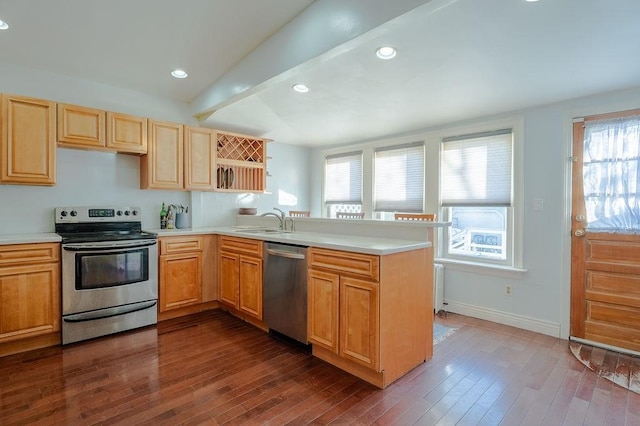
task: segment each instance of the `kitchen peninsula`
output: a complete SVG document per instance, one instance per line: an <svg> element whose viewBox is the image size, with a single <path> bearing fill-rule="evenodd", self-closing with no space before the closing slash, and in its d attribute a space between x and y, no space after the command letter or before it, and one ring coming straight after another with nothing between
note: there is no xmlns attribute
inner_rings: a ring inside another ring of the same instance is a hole
<svg viewBox="0 0 640 426"><path fill-rule="evenodd" d="M433 223L422 226L364 221L358 223L362 235L327 233L328 229L341 231L345 225L353 230L354 224L337 220L315 219L299 220L298 227L305 230L286 232L270 227L273 223L260 218L239 218L238 222L247 221L242 226L158 231L160 239L203 234L217 234L221 238L232 238L240 244L244 241L268 241L309 247L308 276L308 337L314 355L381 388L385 387L421 363L431 358L433 349L433 249L431 241L409 239L399 229L416 236L416 231L432 230L449 223ZM229 311L259 326L261 318L243 311L240 303ZM404 238L375 237L367 234L366 227L374 227L377 235L400 235Z"/></svg>

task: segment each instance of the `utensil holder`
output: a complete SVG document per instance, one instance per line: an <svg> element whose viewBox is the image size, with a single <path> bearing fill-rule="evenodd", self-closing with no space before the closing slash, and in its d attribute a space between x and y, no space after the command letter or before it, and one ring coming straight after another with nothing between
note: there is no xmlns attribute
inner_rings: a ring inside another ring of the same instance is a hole
<svg viewBox="0 0 640 426"><path fill-rule="evenodd" d="M176 213L175 227L178 229L184 229L189 227L189 221L188 214L186 213Z"/></svg>

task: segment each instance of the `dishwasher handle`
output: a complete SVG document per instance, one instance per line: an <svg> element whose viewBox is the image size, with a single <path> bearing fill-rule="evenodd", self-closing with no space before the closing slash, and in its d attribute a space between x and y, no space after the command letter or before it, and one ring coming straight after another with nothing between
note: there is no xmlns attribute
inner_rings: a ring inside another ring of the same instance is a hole
<svg viewBox="0 0 640 426"><path fill-rule="evenodd" d="M301 253L297 253L288 251L273 249L266 249L267 253L271 255L293 259L304 260L305 258L305 254Z"/></svg>

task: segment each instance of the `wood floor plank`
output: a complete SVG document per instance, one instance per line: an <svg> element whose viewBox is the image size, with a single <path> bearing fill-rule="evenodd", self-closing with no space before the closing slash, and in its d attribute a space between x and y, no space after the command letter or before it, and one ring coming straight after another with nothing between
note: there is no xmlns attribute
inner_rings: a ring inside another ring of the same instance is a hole
<svg viewBox="0 0 640 426"><path fill-rule="evenodd" d="M613 424L634 426L640 423L640 395L615 384L604 377L640 390L640 359L631 356L613 354L605 350L580 347L577 353L593 366L602 366L602 375L591 371L573 357L567 341L494 323L453 314L435 320L444 325L458 329L434 348L433 358L419 366L384 390L380 390L312 356L309 352L276 339L238 319L220 311L210 311L166 321L154 326L63 347L48 348L0 358L0 422L1 426L30 424L117 425L150 424L157 426L236 424L260 425L311 424L359 425L381 424L532 425L577 424L594 425Z"/></svg>

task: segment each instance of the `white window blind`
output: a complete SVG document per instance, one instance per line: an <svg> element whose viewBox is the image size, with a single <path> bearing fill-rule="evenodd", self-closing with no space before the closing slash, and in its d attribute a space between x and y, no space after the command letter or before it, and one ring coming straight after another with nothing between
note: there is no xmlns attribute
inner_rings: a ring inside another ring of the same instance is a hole
<svg viewBox="0 0 640 426"><path fill-rule="evenodd" d="M512 157L513 133L511 129L505 129L496 131L444 138L442 148L440 185L442 206L512 206Z"/></svg>
<svg viewBox="0 0 640 426"><path fill-rule="evenodd" d="M325 204L340 204L344 203L357 204L361 204L362 200L362 151L346 153L327 156L325 160Z"/></svg>
<svg viewBox="0 0 640 426"><path fill-rule="evenodd" d="M375 149L374 211L381 212L423 212L424 204L424 142L416 142L408 144Z"/></svg>

